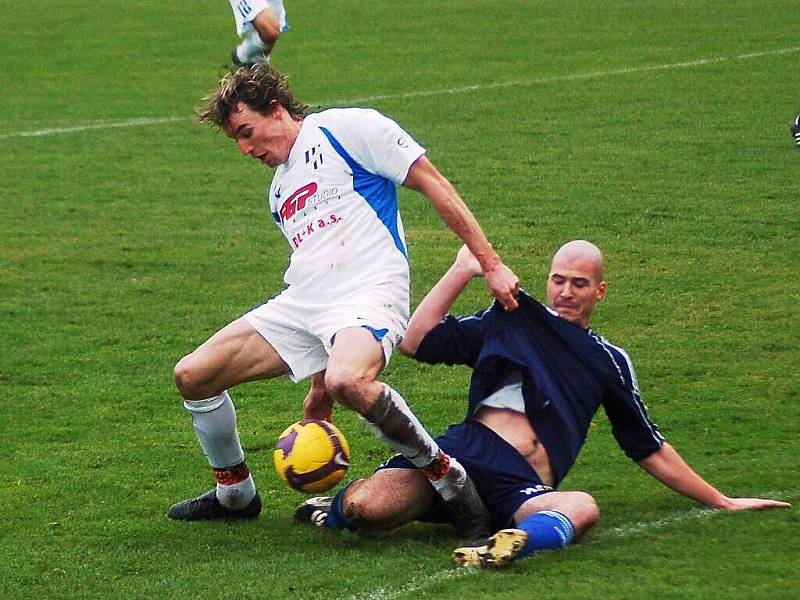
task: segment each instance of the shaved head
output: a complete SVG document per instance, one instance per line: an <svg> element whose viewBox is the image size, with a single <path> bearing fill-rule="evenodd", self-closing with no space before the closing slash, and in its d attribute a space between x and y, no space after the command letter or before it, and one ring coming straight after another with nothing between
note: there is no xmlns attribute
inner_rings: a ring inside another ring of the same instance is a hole
<svg viewBox="0 0 800 600"><path fill-rule="evenodd" d="M584 240L573 240L560 247L554 256L547 285L548 304L563 318L584 328L588 328L595 305L605 296L606 288L602 253L596 245Z"/></svg>
<svg viewBox="0 0 800 600"><path fill-rule="evenodd" d="M553 257L553 265L558 261L574 262L578 261L591 266L594 276L599 283L604 280L604 266L602 253L598 247L592 243L585 240L573 240L561 246Z"/></svg>

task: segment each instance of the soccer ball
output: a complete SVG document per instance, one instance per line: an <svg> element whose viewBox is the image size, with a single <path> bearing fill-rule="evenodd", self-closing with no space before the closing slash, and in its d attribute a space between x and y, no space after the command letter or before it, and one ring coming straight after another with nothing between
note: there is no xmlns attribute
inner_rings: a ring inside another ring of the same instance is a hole
<svg viewBox="0 0 800 600"><path fill-rule="evenodd" d="M329 422L313 419L304 419L291 425L283 431L276 444L274 454L275 469L282 480L294 489L309 493L323 492L329 490L342 480L349 466L350 451L348 442L340 430Z"/></svg>

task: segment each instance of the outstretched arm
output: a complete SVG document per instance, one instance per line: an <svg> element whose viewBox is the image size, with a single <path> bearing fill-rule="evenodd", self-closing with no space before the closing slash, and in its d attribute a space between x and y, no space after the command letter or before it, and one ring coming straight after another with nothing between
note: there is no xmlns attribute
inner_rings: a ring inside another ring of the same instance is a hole
<svg viewBox="0 0 800 600"><path fill-rule="evenodd" d="M472 278L482 274L481 267L477 260L466 245L461 247L452 266L424 298L414 312L403 340L398 348L400 352L408 356L414 356L422 340L427 334L447 313L450 307Z"/></svg>
<svg viewBox="0 0 800 600"><path fill-rule="evenodd" d="M664 443L660 449L637 463L647 472L669 488L700 503L708 506L732 511L739 510L759 510L771 508L780 508L791 507L789 503L774 500L755 498L730 498L724 495L703 479L688 465L671 445Z"/></svg>
<svg viewBox="0 0 800 600"><path fill-rule="evenodd" d="M412 189L426 196L436 211L454 233L462 239L472 252L478 261L492 295L508 310L517 309L517 302L515 298L519 291L519 279L502 261L487 239L479 224L454 187L434 166L424 155L415 161L409 170L403 185Z"/></svg>

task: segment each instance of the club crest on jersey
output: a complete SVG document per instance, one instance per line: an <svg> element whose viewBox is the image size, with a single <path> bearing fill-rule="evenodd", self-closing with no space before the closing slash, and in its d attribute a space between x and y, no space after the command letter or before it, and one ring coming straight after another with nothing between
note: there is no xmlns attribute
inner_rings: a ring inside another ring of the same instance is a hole
<svg viewBox="0 0 800 600"><path fill-rule="evenodd" d="M321 145L318 145L305 150L305 160L306 164L310 164L315 170L319 168L323 163L323 156L321 150Z"/></svg>

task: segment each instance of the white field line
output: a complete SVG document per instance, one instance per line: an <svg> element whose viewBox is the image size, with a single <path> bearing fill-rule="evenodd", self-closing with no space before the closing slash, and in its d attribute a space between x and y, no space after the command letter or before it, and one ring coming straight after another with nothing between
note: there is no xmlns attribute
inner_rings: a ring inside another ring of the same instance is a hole
<svg viewBox="0 0 800 600"><path fill-rule="evenodd" d="M768 56L795 53L800 52L800 46L736 55L731 57L714 57L674 63L625 68L542 78L525 79L485 84L480 84L430 90L423 90L401 93L376 95L322 102L309 102L309 105L331 106L348 105L385 100L423 97L466 93L474 91L488 90L511 87L519 87L539 85L556 82L566 82L664 70L694 67L729 61L744 60ZM67 127L56 127L30 131L22 131L0 134L0 139L37 137L86 131L169 123L188 122L192 116L165 116L163 117L146 117L115 121L104 121Z"/></svg>
<svg viewBox="0 0 800 600"><path fill-rule="evenodd" d="M721 509L695 508L651 521L630 523L597 532L589 541L579 543L583 546L591 545L609 540L629 537L648 532L691 520L707 519L726 512ZM422 577L414 578L409 582L401 586L379 588L363 594L350 596L344 600L394 600L414 593L444 581L474 575L481 572L479 568L453 568L439 571ZM762 493L759 497L765 498L784 499L796 496L799 490L773 491Z"/></svg>
<svg viewBox="0 0 800 600"><path fill-rule="evenodd" d="M792 47L782 49L737 55L732 57L713 57L675 63L626 68L558 76L474 85L436 90L410 92L397 94L377 95L351 99L346 101L328 103L332 105L391 99L398 99L461 93L510 87L519 87L546 84L556 82L582 80L663 70L685 68L736 60L743 60L772 55L786 54L800 52L800 47Z"/></svg>
<svg viewBox="0 0 800 600"><path fill-rule="evenodd" d="M137 118L120 121L103 121L84 125L67 127L41 129L41 130L17 132L4 134L0 134L0 139L15 138L38 137L58 134L78 132L92 130L99 130L156 124L171 123L182 121L188 121L190 117L180 116L172 116L168 117Z"/></svg>

